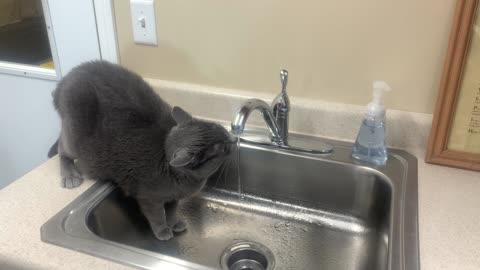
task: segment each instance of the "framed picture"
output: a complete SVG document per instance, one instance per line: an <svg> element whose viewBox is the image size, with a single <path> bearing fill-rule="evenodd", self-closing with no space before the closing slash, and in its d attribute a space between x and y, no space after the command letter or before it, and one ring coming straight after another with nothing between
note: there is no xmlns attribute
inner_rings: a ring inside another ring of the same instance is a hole
<svg viewBox="0 0 480 270"><path fill-rule="evenodd" d="M477 10L479 0L457 0L457 4L442 77L426 154L426 162L442 165L466 169L480 171L480 14Z"/></svg>

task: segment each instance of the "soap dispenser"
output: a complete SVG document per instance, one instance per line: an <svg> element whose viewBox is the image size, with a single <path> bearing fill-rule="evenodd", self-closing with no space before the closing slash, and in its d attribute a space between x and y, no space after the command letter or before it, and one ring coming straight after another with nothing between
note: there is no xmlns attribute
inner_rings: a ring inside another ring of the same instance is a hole
<svg viewBox="0 0 480 270"><path fill-rule="evenodd" d="M368 104L367 109L354 145L352 152L352 157L359 160L377 165L384 165L387 160L387 150L385 140L385 108L382 102L382 97L385 91L390 91L391 89L385 81L373 81L373 100Z"/></svg>

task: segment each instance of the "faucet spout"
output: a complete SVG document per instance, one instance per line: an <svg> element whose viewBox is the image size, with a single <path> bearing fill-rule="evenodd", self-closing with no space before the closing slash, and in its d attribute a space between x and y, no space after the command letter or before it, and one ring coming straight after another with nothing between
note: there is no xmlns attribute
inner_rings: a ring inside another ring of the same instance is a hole
<svg viewBox="0 0 480 270"><path fill-rule="evenodd" d="M242 105L236 113L233 121L231 125L232 133L236 135L242 134L244 130L246 122L249 116L253 111L258 110L262 113L263 118L270 132L272 141L273 142L279 145L285 145L273 114L272 110L268 104L264 101L260 99L249 99Z"/></svg>

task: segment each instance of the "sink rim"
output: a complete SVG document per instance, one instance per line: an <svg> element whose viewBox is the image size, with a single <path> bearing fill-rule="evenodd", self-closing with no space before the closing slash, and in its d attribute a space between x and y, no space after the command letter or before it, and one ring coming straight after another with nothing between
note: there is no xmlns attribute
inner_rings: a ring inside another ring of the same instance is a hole
<svg viewBox="0 0 480 270"><path fill-rule="evenodd" d="M357 162L350 157L345 155L351 147L350 143L321 139L333 145L335 149L344 149L329 155L319 155L300 153L279 152L283 154L329 162L340 163L348 166L361 167L374 173L383 175L382 179L387 179L392 190L392 203L391 207L388 250L388 270L419 269L418 202L418 186L417 159L412 155L402 150L389 149L389 157L400 161L401 168L393 162L388 163L384 166L371 166ZM87 225L87 219L90 213L100 201L114 189L113 184L100 182L96 183L44 224L41 228L41 237L42 241L113 261L130 266L149 269L153 267L170 267L167 269L216 269L188 261L104 239L92 232ZM268 151L279 151L270 149L266 146L253 145L242 141L242 147L259 148ZM67 222L74 217L82 219L81 224L74 224L67 228ZM302 135L293 135L310 140L318 138ZM400 254L394 257L393 254Z"/></svg>

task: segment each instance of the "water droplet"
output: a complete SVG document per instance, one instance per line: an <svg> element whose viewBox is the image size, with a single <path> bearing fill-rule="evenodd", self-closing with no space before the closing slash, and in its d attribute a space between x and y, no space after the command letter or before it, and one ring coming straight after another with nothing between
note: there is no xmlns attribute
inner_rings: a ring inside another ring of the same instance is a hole
<svg viewBox="0 0 480 270"><path fill-rule="evenodd" d="M281 222L276 222L278 223L274 224L274 226L276 229L282 226L283 224L284 226L284 223L280 221Z"/></svg>

